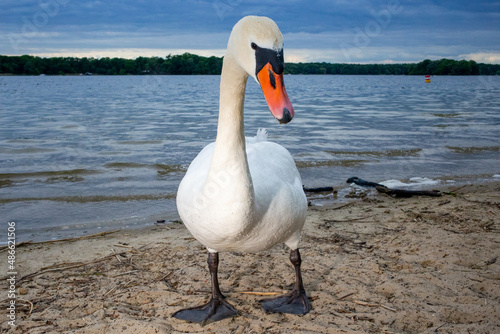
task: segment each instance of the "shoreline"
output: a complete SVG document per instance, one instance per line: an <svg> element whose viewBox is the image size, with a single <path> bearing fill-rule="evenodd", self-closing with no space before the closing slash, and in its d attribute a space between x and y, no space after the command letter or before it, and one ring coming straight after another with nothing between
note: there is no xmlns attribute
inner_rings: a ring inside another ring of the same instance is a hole
<svg viewBox="0 0 500 334"><path fill-rule="evenodd" d="M202 327L169 317L177 309L200 303L208 297L209 285L205 250L189 233L182 224L175 223L130 230L122 230L74 239L18 245L16 252L18 306L16 310L17 326L13 333L34 333L68 331L79 333L112 333L199 332L236 333L257 332L280 333L288 332L305 333L364 333L368 332L407 333L426 332L451 333L471 331L479 333L499 331L500 323L500 180L480 184L433 186L449 193L439 197L394 198L381 194L369 195L349 203L310 207L301 242L304 282L313 310L305 316L265 314L258 303L260 293L283 293L293 282L293 271L288 262L288 250L283 246L277 246L270 250L254 254L222 253L220 273L221 288L231 303L241 312L241 316ZM0 299L5 301L7 288L2 288ZM10 330L8 323L2 323L2 330Z"/></svg>
<svg viewBox="0 0 500 334"><path fill-rule="evenodd" d="M18 235L18 242L31 242L35 243L44 242L51 242L69 238L81 238L98 233L106 233L110 231L133 231L165 225L167 226L180 219L174 205L173 210L166 211L163 213L156 213L146 217L142 216L133 218L123 219L115 219L107 221L96 221L85 223L81 222L74 224L64 226L30 229L28 233L23 230ZM429 179L424 177L413 182L409 179L380 181L383 183L389 181L397 181L396 184L390 184L387 186L394 188L421 190L438 190L445 191L452 188L467 185L481 185L500 181L500 174L481 174L475 175L444 176ZM353 186L344 181L335 183L315 186L319 187L328 186L333 186L335 192L325 193L307 193L308 199L313 206L325 206L340 205L363 199L368 196L377 196L377 191L373 188L368 188L357 186ZM165 220L166 224L156 224L160 220ZM6 245L6 242L0 242L0 248ZM43 237L32 237L35 233ZM148 207L146 202L143 207Z"/></svg>

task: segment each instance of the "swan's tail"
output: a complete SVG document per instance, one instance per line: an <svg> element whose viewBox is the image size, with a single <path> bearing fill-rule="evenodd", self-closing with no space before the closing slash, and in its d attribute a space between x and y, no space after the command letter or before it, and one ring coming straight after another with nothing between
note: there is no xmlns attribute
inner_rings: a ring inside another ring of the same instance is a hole
<svg viewBox="0 0 500 334"><path fill-rule="evenodd" d="M254 137L257 143L258 142L267 141L268 137L268 133L266 129L264 128L259 128L255 137Z"/></svg>

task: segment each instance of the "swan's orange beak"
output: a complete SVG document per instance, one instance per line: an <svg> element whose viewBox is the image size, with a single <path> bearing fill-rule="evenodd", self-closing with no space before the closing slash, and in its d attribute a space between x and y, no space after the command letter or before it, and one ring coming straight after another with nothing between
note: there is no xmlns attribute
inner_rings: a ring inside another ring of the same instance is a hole
<svg viewBox="0 0 500 334"><path fill-rule="evenodd" d="M276 74L273 69L270 63L268 63L257 73L257 77L270 110L274 117L281 123L287 123L291 121L294 116L294 110L286 92L283 80L283 74Z"/></svg>

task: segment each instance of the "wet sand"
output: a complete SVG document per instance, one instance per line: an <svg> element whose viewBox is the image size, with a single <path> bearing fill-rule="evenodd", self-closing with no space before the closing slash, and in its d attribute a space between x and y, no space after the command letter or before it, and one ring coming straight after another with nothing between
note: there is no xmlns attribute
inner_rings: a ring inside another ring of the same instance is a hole
<svg viewBox="0 0 500 334"><path fill-rule="evenodd" d="M18 274L17 316L15 329L2 320L1 331L16 333L359 333L499 333L500 327L500 181L445 189L452 192L439 197L393 198L382 193L349 203L310 208L301 243L303 278L313 311L304 316L277 314L266 315L257 301L265 294L286 292L294 282L293 269L288 260L288 249L280 245L268 251L255 254L221 253L219 275L222 291L242 315L202 327L171 318L171 314L181 308L204 303L209 297L209 277L206 264L206 251L189 233L180 222L138 230L121 231L84 238L55 242L18 245L16 263ZM7 290L6 278L2 277L0 298L6 306ZM4 249L0 255L6 262L7 254ZM2 317L6 317L5 306Z"/></svg>

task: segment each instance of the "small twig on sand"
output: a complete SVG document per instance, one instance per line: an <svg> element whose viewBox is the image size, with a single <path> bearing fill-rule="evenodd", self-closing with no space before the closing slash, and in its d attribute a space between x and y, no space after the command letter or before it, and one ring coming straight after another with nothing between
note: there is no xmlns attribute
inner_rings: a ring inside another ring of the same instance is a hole
<svg viewBox="0 0 500 334"><path fill-rule="evenodd" d="M111 249L119 263L121 263L122 262L118 255L117 255L115 250L112 248Z"/></svg>
<svg viewBox="0 0 500 334"><path fill-rule="evenodd" d="M397 312L397 309L393 308L390 307L383 304L380 304L381 307L388 310L395 312Z"/></svg>
<svg viewBox="0 0 500 334"><path fill-rule="evenodd" d="M464 186L461 186L457 188L455 188L451 190L448 192L446 193L455 193L459 190L463 189L464 188L468 186L466 185L462 185Z"/></svg>
<svg viewBox="0 0 500 334"><path fill-rule="evenodd" d="M29 304L30 305L30 309L28 315L27 314L28 318L31 314L34 308L34 306L32 302L24 299L19 299L19 301L25 302Z"/></svg>
<svg viewBox="0 0 500 334"><path fill-rule="evenodd" d="M131 249L129 248L134 248L134 247L126 245L120 244L115 244L112 246L118 247L127 248Z"/></svg>
<svg viewBox="0 0 500 334"><path fill-rule="evenodd" d="M379 307L382 305L378 304L373 304L366 302L357 300L353 300L354 303L359 305L373 307Z"/></svg>
<svg viewBox="0 0 500 334"><path fill-rule="evenodd" d="M374 215L370 215L370 216L354 218L347 219L341 220L336 220L330 219L324 221L330 223L333 223L347 222L363 220L374 217L372 216Z"/></svg>
<svg viewBox="0 0 500 334"><path fill-rule="evenodd" d="M374 304L363 301L355 300L353 300L354 303L359 305L371 307L381 307L388 310L395 312L397 312L397 309L390 307L386 305L380 304Z"/></svg>
<svg viewBox="0 0 500 334"><path fill-rule="evenodd" d="M246 291L235 291L235 293L246 294L250 295L265 296L269 296L281 294L282 293L276 292L264 292Z"/></svg>
<svg viewBox="0 0 500 334"><path fill-rule="evenodd" d="M447 323L444 323L438 327L433 331L436 333L437 333L440 328L444 327Z"/></svg>
<svg viewBox="0 0 500 334"><path fill-rule="evenodd" d="M75 306L71 309L67 312L70 313L75 310L75 309L80 307L80 305L77 305Z"/></svg>
<svg viewBox="0 0 500 334"><path fill-rule="evenodd" d="M335 207L330 209L331 210L338 210L348 206L352 205L352 202L349 203Z"/></svg>
<svg viewBox="0 0 500 334"><path fill-rule="evenodd" d="M107 296L107 295L111 293L115 290L117 289L118 285L117 285L103 295L103 298Z"/></svg>
<svg viewBox="0 0 500 334"><path fill-rule="evenodd" d="M339 301L344 299L355 294L357 292L353 292L348 294L347 294L337 299Z"/></svg>

